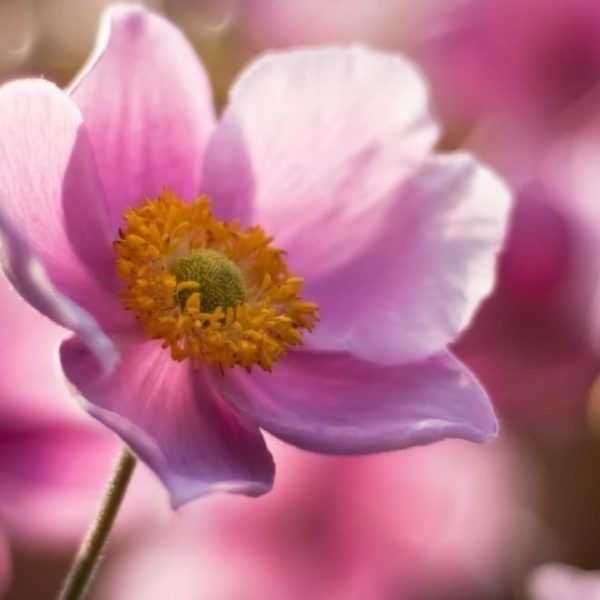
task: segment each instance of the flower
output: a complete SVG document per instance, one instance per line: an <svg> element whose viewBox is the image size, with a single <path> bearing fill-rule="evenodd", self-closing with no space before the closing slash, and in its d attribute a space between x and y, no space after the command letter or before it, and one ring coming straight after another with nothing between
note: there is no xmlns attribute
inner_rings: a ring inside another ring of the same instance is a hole
<svg viewBox="0 0 600 600"><path fill-rule="evenodd" d="M95 53L66 94L44 80L13 81L0 89L0 219L7 274L21 294L38 309L76 334L61 344L61 363L67 377L85 398L87 411L118 433L161 478L175 506L218 489L254 495L270 489L275 467L258 427L304 449L335 454L378 452L455 437L481 442L495 436L497 425L488 397L470 373L447 349L493 284L495 256L504 238L510 195L497 177L467 154L432 156L437 133L420 76L403 58L358 47L310 49L267 55L246 69L231 91L231 102L218 123L215 119L207 79L192 50L178 30L157 15L140 8L117 6L106 12Z"/></svg>
<svg viewBox="0 0 600 600"><path fill-rule="evenodd" d="M483 448L455 440L406 452L365 457L318 457L275 442L270 445L281 471L271 493L251 503L238 496L186 506L176 522L158 523L128 545L126 555L105 569L97 581L99 598L159 600L173 592L174 597L217 600L233 598L342 600L372 598L379 600L454 597L475 598L485 596L528 567L539 535L530 511L535 502L538 474L517 445L507 437Z"/></svg>
<svg viewBox="0 0 600 600"><path fill-rule="evenodd" d="M528 600L594 600L600 597L600 577L598 573L593 571L589 572L567 565L558 563L539 566L531 573L528 583Z"/></svg>
<svg viewBox="0 0 600 600"><path fill-rule="evenodd" d="M399 42L424 33L423 24L438 7L440 0L417 1L411 0L382 0L374 4L363 0L329 1L326 6L315 0L306 0L302 2L291 0L246 0L238 3L233 13L243 34L251 40L256 47L262 48L337 42L351 42L360 41L378 45L398 47Z"/></svg>
<svg viewBox="0 0 600 600"><path fill-rule="evenodd" d="M555 206L570 218L585 246L587 262L585 273L591 301L587 311L586 334L590 338L597 356L600 345L600 272L597 265L597 256L600 249L600 236L598 232L599 219L596 207L596 197L595 190L600 182L594 166L598 161L600 137L600 112L594 111L581 126L575 127L567 134L557 139L545 157L542 167L542 176L547 188L558 190Z"/></svg>
<svg viewBox="0 0 600 600"><path fill-rule="evenodd" d="M455 132L465 134L474 124L480 131L483 155L495 165L510 167L512 179L535 176L539 165L538 159L557 136L566 133L597 108L600 76L600 4L586 0L531 0L526 7L518 0L461 0L449 3L438 14L436 31L415 49L419 62L431 78L436 100Z"/></svg>

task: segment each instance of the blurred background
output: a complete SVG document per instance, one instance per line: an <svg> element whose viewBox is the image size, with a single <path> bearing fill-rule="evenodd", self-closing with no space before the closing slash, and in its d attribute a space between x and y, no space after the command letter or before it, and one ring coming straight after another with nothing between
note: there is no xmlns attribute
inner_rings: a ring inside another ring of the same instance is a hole
<svg viewBox="0 0 600 600"><path fill-rule="evenodd" d="M598 271L600 242L600 2L596 0L190 0L144 2L183 28L210 72L218 106L223 107L230 82L252 57L269 49L311 44L360 42L410 55L429 80L433 105L445 129L441 149L467 148L496 169L510 184L517 199L508 242L500 261L498 286L454 348L489 389L502 422L501 438L486 447L455 441L372 457L336 458L311 455L268 439L279 469L274 492L257 500L219 495L198 501L173 514L168 508L165 492L143 466L138 467L107 555L96 580L91 600L548 600L529 585L530 575L540 563L561 562L585 569L600 569L600 376ZM37 353L35 347L58 343L64 332L33 312L0 279L0 593L9 600L53 598L95 508L118 450L118 441L86 417L76 405L57 370L56 357ZM82 65L93 44L99 13L109 2L98 0L0 0L0 81L34 75L66 85ZM30 365L16 360L18 346L35 358Z"/></svg>

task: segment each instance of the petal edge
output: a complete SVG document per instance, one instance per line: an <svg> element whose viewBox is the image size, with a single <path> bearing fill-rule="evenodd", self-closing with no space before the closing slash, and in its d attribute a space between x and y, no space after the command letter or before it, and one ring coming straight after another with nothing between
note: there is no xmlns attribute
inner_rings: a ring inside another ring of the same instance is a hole
<svg viewBox="0 0 600 600"><path fill-rule="evenodd" d="M239 373L218 383L220 391L237 409L262 428L283 440L306 450L329 454L364 454L398 449L435 442L445 438L454 437L481 443L489 441L497 435L498 425L488 396L476 379L459 360L447 351L419 363L392 367L368 363L350 355L298 352L292 352L270 373Z"/></svg>
<svg viewBox="0 0 600 600"><path fill-rule="evenodd" d="M257 427L238 414L216 395L202 370L194 371L189 363L176 363L158 341L121 340L120 348L122 361L111 375L105 376L99 370L95 360L77 338L69 338L62 343L60 351L61 360L66 376L84 397L84 408L120 436L158 476L169 491L172 505L176 507L202 495L217 491L256 495L263 494L271 488L274 474L273 460Z"/></svg>

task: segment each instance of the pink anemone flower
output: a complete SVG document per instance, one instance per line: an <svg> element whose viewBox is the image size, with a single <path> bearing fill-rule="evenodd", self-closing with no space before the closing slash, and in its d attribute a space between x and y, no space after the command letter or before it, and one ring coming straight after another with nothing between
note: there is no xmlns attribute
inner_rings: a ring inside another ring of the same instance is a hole
<svg viewBox="0 0 600 600"><path fill-rule="evenodd" d="M506 186L468 154L432 155L439 132L429 111L425 86L417 71L401 57L359 47L307 49L265 56L246 69L232 88L229 106L217 123L206 74L183 35L164 19L139 7L116 6L106 11L94 55L66 93L44 80L15 81L0 88L0 220L6 273L26 300L75 334L62 343L60 354L64 373L85 399L87 411L120 435L163 481L175 506L216 489L254 495L270 490L275 468L259 428L300 447L323 453L354 454L391 450L456 436L481 443L496 435L497 424L489 399L474 377L447 348L493 286L495 259L504 237L510 202Z"/></svg>

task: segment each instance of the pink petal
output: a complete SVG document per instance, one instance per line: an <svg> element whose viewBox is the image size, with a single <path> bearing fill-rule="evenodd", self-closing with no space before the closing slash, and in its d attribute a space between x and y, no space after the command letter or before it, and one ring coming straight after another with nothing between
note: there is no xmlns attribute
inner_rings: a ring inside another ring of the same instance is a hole
<svg viewBox="0 0 600 600"><path fill-rule="evenodd" d="M457 154L438 157L425 162L421 169L396 192L394 201L371 232L369 245L362 248L363 255L322 277L307 280L305 295L319 304L322 318L314 333L307 337L307 345L321 349L348 350L363 358L389 364L412 361L427 357L450 343L469 322L481 301L491 292L495 280L496 257L505 237L510 205L509 192L495 175L467 155ZM322 231L313 236L311 260L317 263L321 260L319 252L327 252L328 237ZM346 231L348 240L352 240L352 232Z"/></svg>
<svg viewBox="0 0 600 600"><path fill-rule="evenodd" d="M58 324L78 334L100 362L104 371L109 373L114 367L118 358L117 350L93 317L86 311L56 290L49 279L44 268L33 255L22 237L0 212L0 247L5 255L4 267L9 277L17 290L29 303Z"/></svg>
<svg viewBox="0 0 600 600"><path fill-rule="evenodd" d="M0 231L3 244L3 267L16 288L30 303L60 324L76 331L102 354L109 348L96 322L108 328L118 327L128 318L114 293L116 281L102 189L99 183L89 144L80 114L74 104L55 86L42 80L27 80L10 83L0 88Z"/></svg>
<svg viewBox="0 0 600 600"><path fill-rule="evenodd" d="M292 352L277 365L271 374L254 370L250 376L242 371L227 373L224 379L215 381L221 393L245 416L276 436L301 448L318 452L336 454L359 454L384 451L429 443L450 437L456 437L478 442L486 441L496 435L497 423L487 395L467 369L448 351L420 363L398 366L383 366L365 362L349 355Z"/></svg>
<svg viewBox="0 0 600 600"><path fill-rule="evenodd" d="M230 93L231 105L226 111L207 152L203 187L217 205L227 207L224 217L234 212L248 220L250 205L255 204L254 220L276 236L277 243L288 250L294 250L294 264L298 269L323 272L355 255L368 238L371 227L363 223L365 216L373 212L381 214L381 204L403 178L412 161L419 159L433 146L438 131L430 115L424 83L415 69L401 57L357 47L346 48L328 47L265 55L245 71ZM322 236L324 224L336 224L326 229L330 251L317 266L310 261L315 236L308 233L314 229ZM347 231L353 230L352 242L348 243Z"/></svg>
<svg viewBox="0 0 600 600"><path fill-rule="evenodd" d="M53 84L40 79L15 81L0 87L0 187L2 194L0 205L5 215L22 232L33 251L40 259L53 279L64 281L66 286L76 279L79 287L92 286L91 295L96 293L103 284L110 288L114 279L114 259L108 225L104 195L97 174L88 138L81 115L71 100Z"/></svg>
<svg viewBox="0 0 600 600"><path fill-rule="evenodd" d="M81 115L71 100L56 86L40 78L10 82L0 88L0 126L2 130L0 141L0 184L2 192L1 207L5 214L24 234L34 252L56 279L67 280L78 278L83 280L80 285L91 285L97 288L96 278L103 284L102 276L113 276L113 257L104 196ZM87 267L94 269L94 275L87 273Z"/></svg>
<svg viewBox="0 0 600 600"><path fill-rule="evenodd" d="M94 53L81 75L69 91L82 112L89 130L99 171L108 196L111 224L114 229L121 224L124 210L146 198L158 195L165 185L185 199L192 199L198 194L202 161L206 142L214 126L214 116L210 88L206 75L193 50L180 31L164 19L140 7L119 6L106 10Z"/></svg>
<svg viewBox="0 0 600 600"><path fill-rule="evenodd" d="M240 417L216 394L204 370L194 370L188 361L182 363L174 362L157 341L137 342L125 339L121 348L122 361L110 378L102 375L95 360L77 338L69 338L61 346L61 360L67 377L88 400L86 407L89 412L121 436L156 473L170 492L172 504L178 506L192 499L214 491L224 491L254 495L263 494L271 488L274 472L273 462L257 427Z"/></svg>
<svg viewBox="0 0 600 600"><path fill-rule="evenodd" d="M366 359L393 364L425 358L452 341L469 320L481 299L489 292L493 282L495 257L505 233L509 194L493 175L466 156L426 159L437 131L428 113L425 88L416 71L401 58L355 47L348 49L306 50L272 55L257 62L234 87L231 103L207 153L205 185L218 206L235 207L240 216L264 226L286 252L293 272L306 279L305 296L320 305L322 321L306 342L319 350L350 351Z"/></svg>

